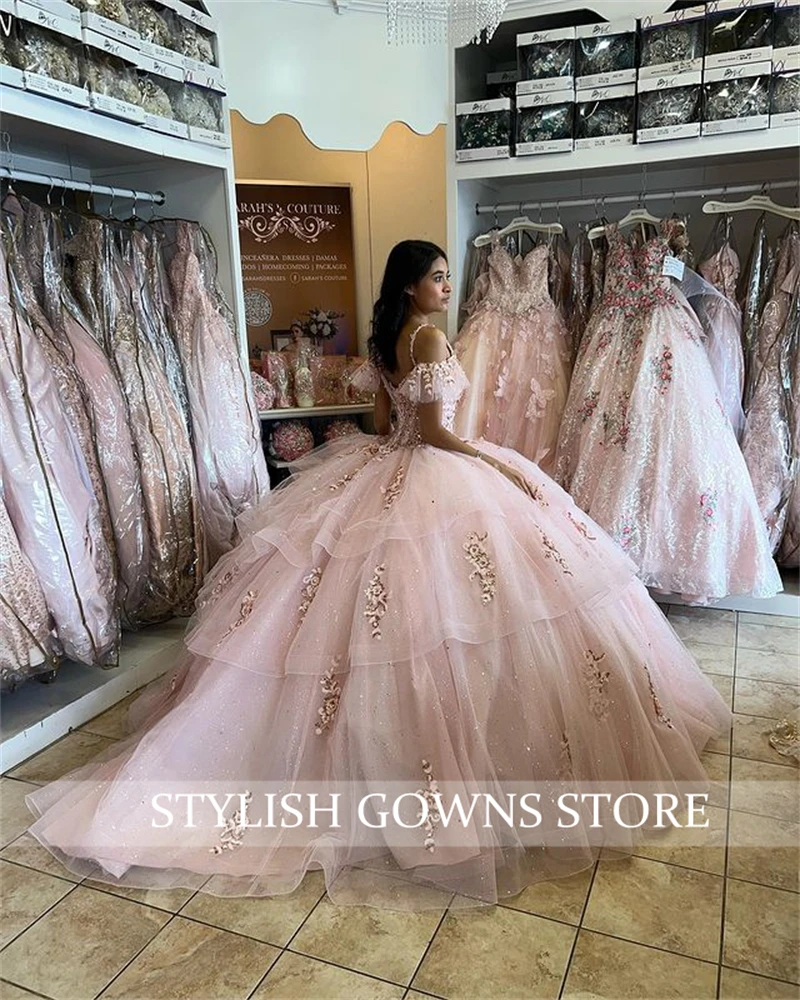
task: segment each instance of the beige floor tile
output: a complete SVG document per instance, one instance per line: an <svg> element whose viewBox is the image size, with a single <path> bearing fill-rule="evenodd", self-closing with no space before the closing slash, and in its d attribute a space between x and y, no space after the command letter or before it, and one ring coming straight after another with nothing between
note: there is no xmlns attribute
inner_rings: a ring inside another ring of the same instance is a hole
<svg viewBox="0 0 800 1000"><path fill-rule="evenodd" d="M73 874L66 868L30 834L26 832L20 837L13 841L0 852L0 858L42 872L62 878L75 883L80 882L81 878Z"/></svg>
<svg viewBox="0 0 800 1000"><path fill-rule="evenodd" d="M714 611L705 609L673 608L669 616L669 621L675 631L682 640L688 640L699 643L709 643L732 647L736 639L736 625L734 613L726 611Z"/></svg>
<svg viewBox="0 0 800 1000"><path fill-rule="evenodd" d="M713 964L605 936L582 929L579 934L562 997L566 1000L570 998L607 998L615 1000L655 1000L666 997L697 1000L716 997L717 966Z"/></svg>
<svg viewBox="0 0 800 1000"><path fill-rule="evenodd" d="M636 856L669 863L718 875L724 874L727 825L727 810L708 805L702 815L695 818L696 825L708 820L708 829L691 828L687 826L671 827L660 833L648 833L646 842L636 848ZM677 814L682 824L688 823L687 814Z"/></svg>
<svg viewBox="0 0 800 1000"><path fill-rule="evenodd" d="M784 653L763 651L742 647L738 647L736 654L736 663L735 670L737 678L749 678L777 683L798 685L798 658L796 654L792 655Z"/></svg>
<svg viewBox="0 0 800 1000"><path fill-rule="evenodd" d="M173 913L177 913L193 895L196 890L183 888L163 889L144 889L118 886L88 878L82 883L88 887Z"/></svg>
<svg viewBox="0 0 800 1000"><path fill-rule="evenodd" d="M794 657L796 663L800 655L800 631L785 628L766 625L744 623L740 622L737 633L737 644L740 648L744 648L788 655Z"/></svg>
<svg viewBox="0 0 800 1000"><path fill-rule="evenodd" d="M721 971L720 1000L798 1000L800 993L796 985L790 984L740 971L723 967Z"/></svg>
<svg viewBox="0 0 800 1000"><path fill-rule="evenodd" d="M800 628L800 618L796 617L761 614L750 612L739 612L738 619L740 624L749 624L766 625L772 627L780 627L797 629Z"/></svg>
<svg viewBox="0 0 800 1000"><path fill-rule="evenodd" d="M40 784L51 782L82 766L113 744L111 740L88 733L73 731L64 737L9 772L9 776Z"/></svg>
<svg viewBox="0 0 800 1000"><path fill-rule="evenodd" d="M730 756L732 744L732 727L728 732L720 736L709 741L705 749L711 752Z"/></svg>
<svg viewBox="0 0 800 1000"><path fill-rule="evenodd" d="M380 909L370 906L336 906L326 897L318 905L291 943L292 950L402 985L407 985L440 921L444 907L416 912Z"/></svg>
<svg viewBox="0 0 800 1000"><path fill-rule="evenodd" d="M322 871L314 871L307 874L302 884L292 894L267 898L238 898L212 896L214 878L206 886L207 891L199 893L182 909L181 915L282 947L286 945L292 936L320 899L325 890L324 877Z"/></svg>
<svg viewBox="0 0 800 1000"><path fill-rule="evenodd" d="M780 754L770 746L768 736L777 724L779 720L757 716L741 715L735 712L734 716L733 739L733 755L739 757L789 766L794 766L788 758Z"/></svg>
<svg viewBox="0 0 800 1000"><path fill-rule="evenodd" d="M142 691L136 691L124 698L109 709L94 718L81 727L79 731L86 732L112 739L119 740L125 738L128 734L125 725L127 714L132 704L141 695Z"/></svg>
<svg viewBox="0 0 800 1000"><path fill-rule="evenodd" d="M729 756L709 751L705 751L700 754L700 759L712 783L709 793L708 804L722 809L727 807L729 795L729 779L731 759Z"/></svg>
<svg viewBox="0 0 800 1000"><path fill-rule="evenodd" d="M699 642L692 640L684 640L685 645L704 673L733 676L734 671L735 649L733 643L726 645Z"/></svg>
<svg viewBox="0 0 800 1000"><path fill-rule="evenodd" d="M34 870L5 862L0 862L0 893L2 897L2 906L0 910L0 949L33 923L39 917L74 888L74 884Z"/></svg>
<svg viewBox="0 0 800 1000"><path fill-rule="evenodd" d="M800 891L800 826L796 823L791 823L768 817L732 811L730 815L730 828L728 858L728 876L792 891Z"/></svg>
<svg viewBox="0 0 800 1000"><path fill-rule="evenodd" d="M626 867L601 860L591 891L583 927L703 960L717 961L722 913L723 879L715 875L665 864L633 856Z"/></svg>
<svg viewBox="0 0 800 1000"><path fill-rule="evenodd" d="M576 933L576 928L530 914L501 907L492 907L473 911L449 912L443 922L412 984L415 989L454 999L475 1000L509 998L557 998Z"/></svg>
<svg viewBox="0 0 800 1000"><path fill-rule="evenodd" d="M0 781L0 847L4 847L24 833L34 820L34 816L25 803L25 796L36 790L36 785L4 777Z"/></svg>
<svg viewBox="0 0 800 1000"><path fill-rule="evenodd" d="M176 916L144 949L101 995L104 1000L195 1000L202 998L226 1000L245 1000L281 952L271 946Z"/></svg>
<svg viewBox="0 0 800 1000"><path fill-rule="evenodd" d="M727 886L724 939L723 965L796 983L800 980L800 895L769 887L728 879Z"/></svg>
<svg viewBox="0 0 800 1000"><path fill-rule="evenodd" d="M771 718L782 718L797 710L800 705L800 687L764 680L737 676L735 682L733 708L737 714L752 715Z"/></svg>
<svg viewBox="0 0 800 1000"><path fill-rule="evenodd" d="M731 708L733 697L733 686L734 682L733 677L716 674L707 674L708 680L710 680L727 705Z"/></svg>
<svg viewBox="0 0 800 1000"><path fill-rule="evenodd" d="M123 967L148 943L170 918L168 913L110 895L79 886L6 948L2 955L2 973L15 983L59 1000L88 1000L98 994Z"/></svg>
<svg viewBox="0 0 800 1000"><path fill-rule="evenodd" d="M284 952L254 994L252 1000L308 1000L312 998L323 998L329 1000L402 1000L404 993L403 987L372 978L307 957L289 952Z"/></svg>
<svg viewBox="0 0 800 1000"><path fill-rule="evenodd" d="M588 894L594 868L594 866L567 878L543 882L529 886L522 892L502 904L510 908L578 925Z"/></svg>
<svg viewBox="0 0 800 1000"><path fill-rule="evenodd" d="M800 773L797 768L733 757L731 775L731 809L765 816L769 816L789 822L797 822L800 817Z"/></svg>
<svg viewBox="0 0 800 1000"><path fill-rule="evenodd" d="M40 994L32 993L4 980L0 980L0 1000L29 1000L40 996Z"/></svg>

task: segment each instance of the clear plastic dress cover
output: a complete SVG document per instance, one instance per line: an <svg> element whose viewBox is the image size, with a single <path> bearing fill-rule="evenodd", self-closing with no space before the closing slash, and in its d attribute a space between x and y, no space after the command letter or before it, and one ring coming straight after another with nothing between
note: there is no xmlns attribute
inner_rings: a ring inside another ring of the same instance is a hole
<svg viewBox="0 0 800 1000"><path fill-rule="evenodd" d="M770 90L771 76L764 75L755 77L745 77L705 83L704 121L712 121L768 115L770 107Z"/></svg>
<svg viewBox="0 0 800 1000"><path fill-rule="evenodd" d="M524 46L518 48L521 80L535 80L562 77L570 77L574 75L574 38L550 40Z"/></svg>
<svg viewBox="0 0 800 1000"><path fill-rule="evenodd" d="M575 103L571 101L567 103L519 108L516 115L517 141L521 143L546 141L571 138L573 133L574 111Z"/></svg>
<svg viewBox="0 0 800 1000"><path fill-rule="evenodd" d="M689 124L700 121L701 101L701 86L697 85L661 90L646 91L639 94L638 112L639 116L638 128L651 128Z"/></svg>
<svg viewBox="0 0 800 1000"><path fill-rule="evenodd" d="M773 6L769 4L750 8L722 11L707 15L706 22L706 55L715 55L721 53L758 48L772 44Z"/></svg>
<svg viewBox="0 0 800 1000"><path fill-rule="evenodd" d="M780 566L797 569L800 564L800 295L796 288L792 301L790 311L784 330L784 341L780 364L781 380L788 397L791 441L791 491L787 505L787 515L782 540L776 557ZM795 757L799 745L795 740Z"/></svg>
<svg viewBox="0 0 800 1000"><path fill-rule="evenodd" d="M576 77L590 76L630 69L635 66L636 44L636 36L633 31L616 35L576 38Z"/></svg>
<svg viewBox="0 0 800 1000"><path fill-rule="evenodd" d="M202 128L218 132L223 131L222 108L222 98L218 93L185 83L176 96L176 105L174 109L177 113L179 121L190 126Z"/></svg>
<svg viewBox="0 0 800 1000"><path fill-rule="evenodd" d="M574 360L591 311L592 301L592 291L591 272L592 250L585 227L581 227L572 249L570 264L570 296L569 311L572 352Z"/></svg>
<svg viewBox="0 0 800 1000"><path fill-rule="evenodd" d="M788 73L780 74L773 77L771 107L772 115L787 114L800 111L800 70Z"/></svg>
<svg viewBox="0 0 800 1000"><path fill-rule="evenodd" d="M122 60L90 46L85 46L81 62L81 80L84 85L88 85L92 92L137 105L141 103L141 94L136 69Z"/></svg>
<svg viewBox="0 0 800 1000"><path fill-rule="evenodd" d="M703 56L703 35L704 23L701 17L696 19L673 24L658 25L643 29L641 35L641 47L640 66L647 66L689 61Z"/></svg>
<svg viewBox="0 0 800 1000"><path fill-rule="evenodd" d="M766 215L762 214L756 222L747 263L741 275L738 291L738 298L742 311L742 338L745 363L745 411L748 407L750 391L753 380L754 351L757 338L759 319L766 292L767 276L771 262L771 254L768 236Z"/></svg>
<svg viewBox="0 0 800 1000"><path fill-rule="evenodd" d="M477 149L509 145L511 140L511 110L501 110L481 113L461 115L456 118L456 149Z"/></svg>
<svg viewBox="0 0 800 1000"><path fill-rule="evenodd" d="M583 102L578 105L576 131L577 138L594 138L626 134L634 132L634 96L627 96L606 100Z"/></svg>
<svg viewBox="0 0 800 1000"><path fill-rule="evenodd" d="M7 41L11 65L28 72L42 75L77 87L81 86L81 80L79 63L80 43L74 40L39 27L29 22L19 21L16 34L12 34Z"/></svg>

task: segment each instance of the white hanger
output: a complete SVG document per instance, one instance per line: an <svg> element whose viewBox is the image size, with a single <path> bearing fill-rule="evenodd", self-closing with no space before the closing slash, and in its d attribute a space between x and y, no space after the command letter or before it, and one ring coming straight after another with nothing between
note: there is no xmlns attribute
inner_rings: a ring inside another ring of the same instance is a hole
<svg viewBox="0 0 800 1000"><path fill-rule="evenodd" d="M626 228L633 225L649 223L657 226L662 220L652 215L644 206L640 206L627 213L616 225L619 229ZM607 226L603 225L592 228L587 234L590 241L606 233Z"/></svg>
<svg viewBox="0 0 800 1000"><path fill-rule="evenodd" d="M776 215L796 221L800 221L800 208L789 206L785 206L775 203L768 195L758 194L739 202L707 201L702 205L703 214L724 214L750 210L766 211Z"/></svg>
<svg viewBox="0 0 800 1000"><path fill-rule="evenodd" d="M501 238L514 233L524 231L531 231L545 233L551 235L560 235L565 231L562 223L535 223L526 216L517 216L510 223L501 230L481 235L475 238L473 245L477 248L486 245L496 238Z"/></svg>

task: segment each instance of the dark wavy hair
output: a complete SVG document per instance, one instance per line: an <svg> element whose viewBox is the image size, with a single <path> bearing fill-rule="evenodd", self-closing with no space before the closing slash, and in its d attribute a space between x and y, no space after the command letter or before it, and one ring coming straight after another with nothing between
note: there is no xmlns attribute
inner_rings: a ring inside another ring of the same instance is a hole
<svg viewBox="0 0 800 1000"><path fill-rule="evenodd" d="M446 253L434 243L420 240L405 240L394 246L388 257L379 296L374 306L371 328L372 332L368 342L369 355L374 362L393 372L397 368L396 345L399 334L408 317L410 301L406 291L409 285L415 284L427 275L435 261L440 258L447 260Z"/></svg>

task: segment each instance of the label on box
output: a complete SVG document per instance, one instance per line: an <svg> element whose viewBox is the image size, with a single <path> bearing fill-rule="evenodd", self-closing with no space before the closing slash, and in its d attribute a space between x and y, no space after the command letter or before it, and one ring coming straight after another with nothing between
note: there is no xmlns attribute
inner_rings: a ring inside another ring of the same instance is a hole
<svg viewBox="0 0 800 1000"><path fill-rule="evenodd" d="M564 152L571 152L573 149L573 138L565 138L565 139L520 143L516 143L516 155L531 155Z"/></svg>
<svg viewBox="0 0 800 1000"><path fill-rule="evenodd" d="M582 149L633 145L634 138L633 133L619 134L621 135L587 138L580 138L575 140L575 150Z"/></svg>
<svg viewBox="0 0 800 1000"><path fill-rule="evenodd" d="M0 64L0 85L3 85L20 89L24 89L25 84L23 71L13 67L4 64Z"/></svg>
<svg viewBox="0 0 800 1000"><path fill-rule="evenodd" d="M656 15L649 15L641 19L641 30L645 31L651 28L669 25L673 25L704 18L706 14L706 9L704 5L698 5L678 10Z"/></svg>
<svg viewBox="0 0 800 1000"><path fill-rule="evenodd" d="M604 22L578 26L575 30L576 38L595 37L605 37L636 32L636 18L626 18L608 22Z"/></svg>
<svg viewBox="0 0 800 1000"><path fill-rule="evenodd" d="M773 74L778 74L795 70L800 69L800 46L787 46L773 49L773 63L772 70Z"/></svg>
<svg viewBox="0 0 800 1000"><path fill-rule="evenodd" d="M639 92L646 92L656 90L663 90L672 89L689 86L697 86L701 84L702 78L702 73L699 71L668 76L664 76L640 79L638 85Z"/></svg>
<svg viewBox="0 0 800 1000"><path fill-rule="evenodd" d="M49 13L73 22L80 25L80 11L65 0L23 0L23 2L29 6L39 7Z"/></svg>
<svg viewBox="0 0 800 1000"><path fill-rule="evenodd" d="M703 66L703 58L699 57L695 59L639 67L638 76L639 80L662 76L669 76L691 72L702 72Z"/></svg>
<svg viewBox="0 0 800 1000"><path fill-rule="evenodd" d="M706 83L717 82L733 79L771 75L772 66L771 62L760 62L760 63L737 66L715 67L717 68L705 70L704 79Z"/></svg>
<svg viewBox="0 0 800 1000"><path fill-rule="evenodd" d="M83 11L81 15L81 22L84 29L94 31L124 43L134 48L138 48L141 41L139 34L133 29L118 22L92 12Z"/></svg>
<svg viewBox="0 0 800 1000"><path fill-rule="evenodd" d="M598 88L576 91L576 102L581 103L608 100L634 96L636 89L634 84L605 88Z"/></svg>
<svg viewBox="0 0 800 1000"><path fill-rule="evenodd" d="M184 139L188 139L189 135L189 127L183 123L161 116L145 113L142 125L147 129Z"/></svg>
<svg viewBox="0 0 800 1000"><path fill-rule="evenodd" d="M456 158L457 162L464 162L489 159L506 158L510 157L510 147L507 145L501 146L480 148L456 150Z"/></svg>
<svg viewBox="0 0 800 1000"><path fill-rule="evenodd" d="M561 40L573 40L576 36L574 27L567 27L548 30L518 34L516 42L517 47L526 47L532 45Z"/></svg>
<svg viewBox="0 0 800 1000"><path fill-rule="evenodd" d="M744 65L766 61L771 61L773 52L772 45L752 49L731 51L705 56L704 65L706 71L714 70L723 67Z"/></svg>
<svg viewBox="0 0 800 1000"><path fill-rule="evenodd" d="M576 78L576 89L588 89L598 87L604 87L622 85L636 82L636 68L629 69L619 70L608 73L589 75Z"/></svg>
<svg viewBox="0 0 800 1000"><path fill-rule="evenodd" d="M227 149L230 145L230 140L227 134L194 126L189 126L189 138L195 141Z"/></svg>
<svg viewBox="0 0 800 1000"><path fill-rule="evenodd" d="M743 11L752 8L763 6L773 6L773 0L711 0L707 5L706 12L707 16L720 12L739 10Z"/></svg>
<svg viewBox="0 0 800 1000"><path fill-rule="evenodd" d="M479 114L501 111L511 111L511 98L497 98L495 99L473 102L465 102L456 105L456 115Z"/></svg>
<svg viewBox="0 0 800 1000"><path fill-rule="evenodd" d="M185 58L184 63L186 81L208 89L225 93L225 85L222 72L219 68L193 59Z"/></svg>
<svg viewBox="0 0 800 1000"><path fill-rule="evenodd" d="M793 111L779 114L772 114L770 117L770 128L787 127L796 127L800 126L800 110Z"/></svg>
<svg viewBox="0 0 800 1000"><path fill-rule="evenodd" d="M24 83L25 89L37 93L83 107L89 107L89 96L86 89L56 80L40 74L24 72Z"/></svg>
<svg viewBox="0 0 800 1000"><path fill-rule="evenodd" d="M575 92L571 89L567 90L557 91L541 94L530 94L519 97L517 101L517 109L536 107L542 107L555 104L570 103L574 103L575 99Z"/></svg>
<svg viewBox="0 0 800 1000"><path fill-rule="evenodd" d="M137 65L139 56L138 50L122 42L91 29L83 28L83 40L85 44L123 60L133 65Z"/></svg>
<svg viewBox="0 0 800 1000"><path fill-rule="evenodd" d="M724 133L764 129L769 127L769 115L757 115L748 117L727 119L716 121L704 122L702 126L702 135L714 135Z"/></svg>
<svg viewBox="0 0 800 1000"><path fill-rule="evenodd" d="M137 65L139 69L154 75L173 80L177 82L184 82L185 76L184 70L180 67L148 56L140 52L137 59Z"/></svg>
<svg viewBox="0 0 800 1000"><path fill-rule="evenodd" d="M140 41L140 52L150 58L179 67L183 72L184 67L183 65L184 57L179 53L167 48L143 39Z"/></svg>
<svg viewBox="0 0 800 1000"><path fill-rule="evenodd" d="M179 0L160 0L167 6L174 11L187 20L191 21L209 32L216 33L216 22L213 17Z"/></svg>
<svg viewBox="0 0 800 1000"><path fill-rule="evenodd" d="M19 18L60 34L80 40L81 36L81 25L72 18L62 17L22 0L17 0L16 13Z"/></svg>
<svg viewBox="0 0 800 1000"><path fill-rule="evenodd" d="M517 70L512 70L508 71L502 71L487 73L486 80L487 85L494 85L510 83L516 83L519 78L519 74Z"/></svg>
<svg viewBox="0 0 800 1000"><path fill-rule="evenodd" d="M96 110L104 114L139 124L144 122L144 110L140 107L107 95L91 93L91 106Z"/></svg>
<svg viewBox="0 0 800 1000"><path fill-rule="evenodd" d="M700 122L677 125L643 128L637 129L637 141L641 143L645 142L687 138L695 138L700 136L701 129Z"/></svg>
<svg viewBox="0 0 800 1000"><path fill-rule="evenodd" d="M519 81L516 86L516 91L517 97L538 93L543 93L563 90L566 88L574 89L574 78L571 76L560 76L546 79Z"/></svg>
<svg viewBox="0 0 800 1000"><path fill-rule="evenodd" d="M678 281L682 281L684 276L685 266L683 262L676 257L668 255L664 258L661 275L674 278Z"/></svg>
<svg viewBox="0 0 800 1000"><path fill-rule="evenodd" d="M17 16L16 0L0 0L0 13L9 14L13 16ZM3 23L1 30L3 35L7 38L10 31L10 25Z"/></svg>

